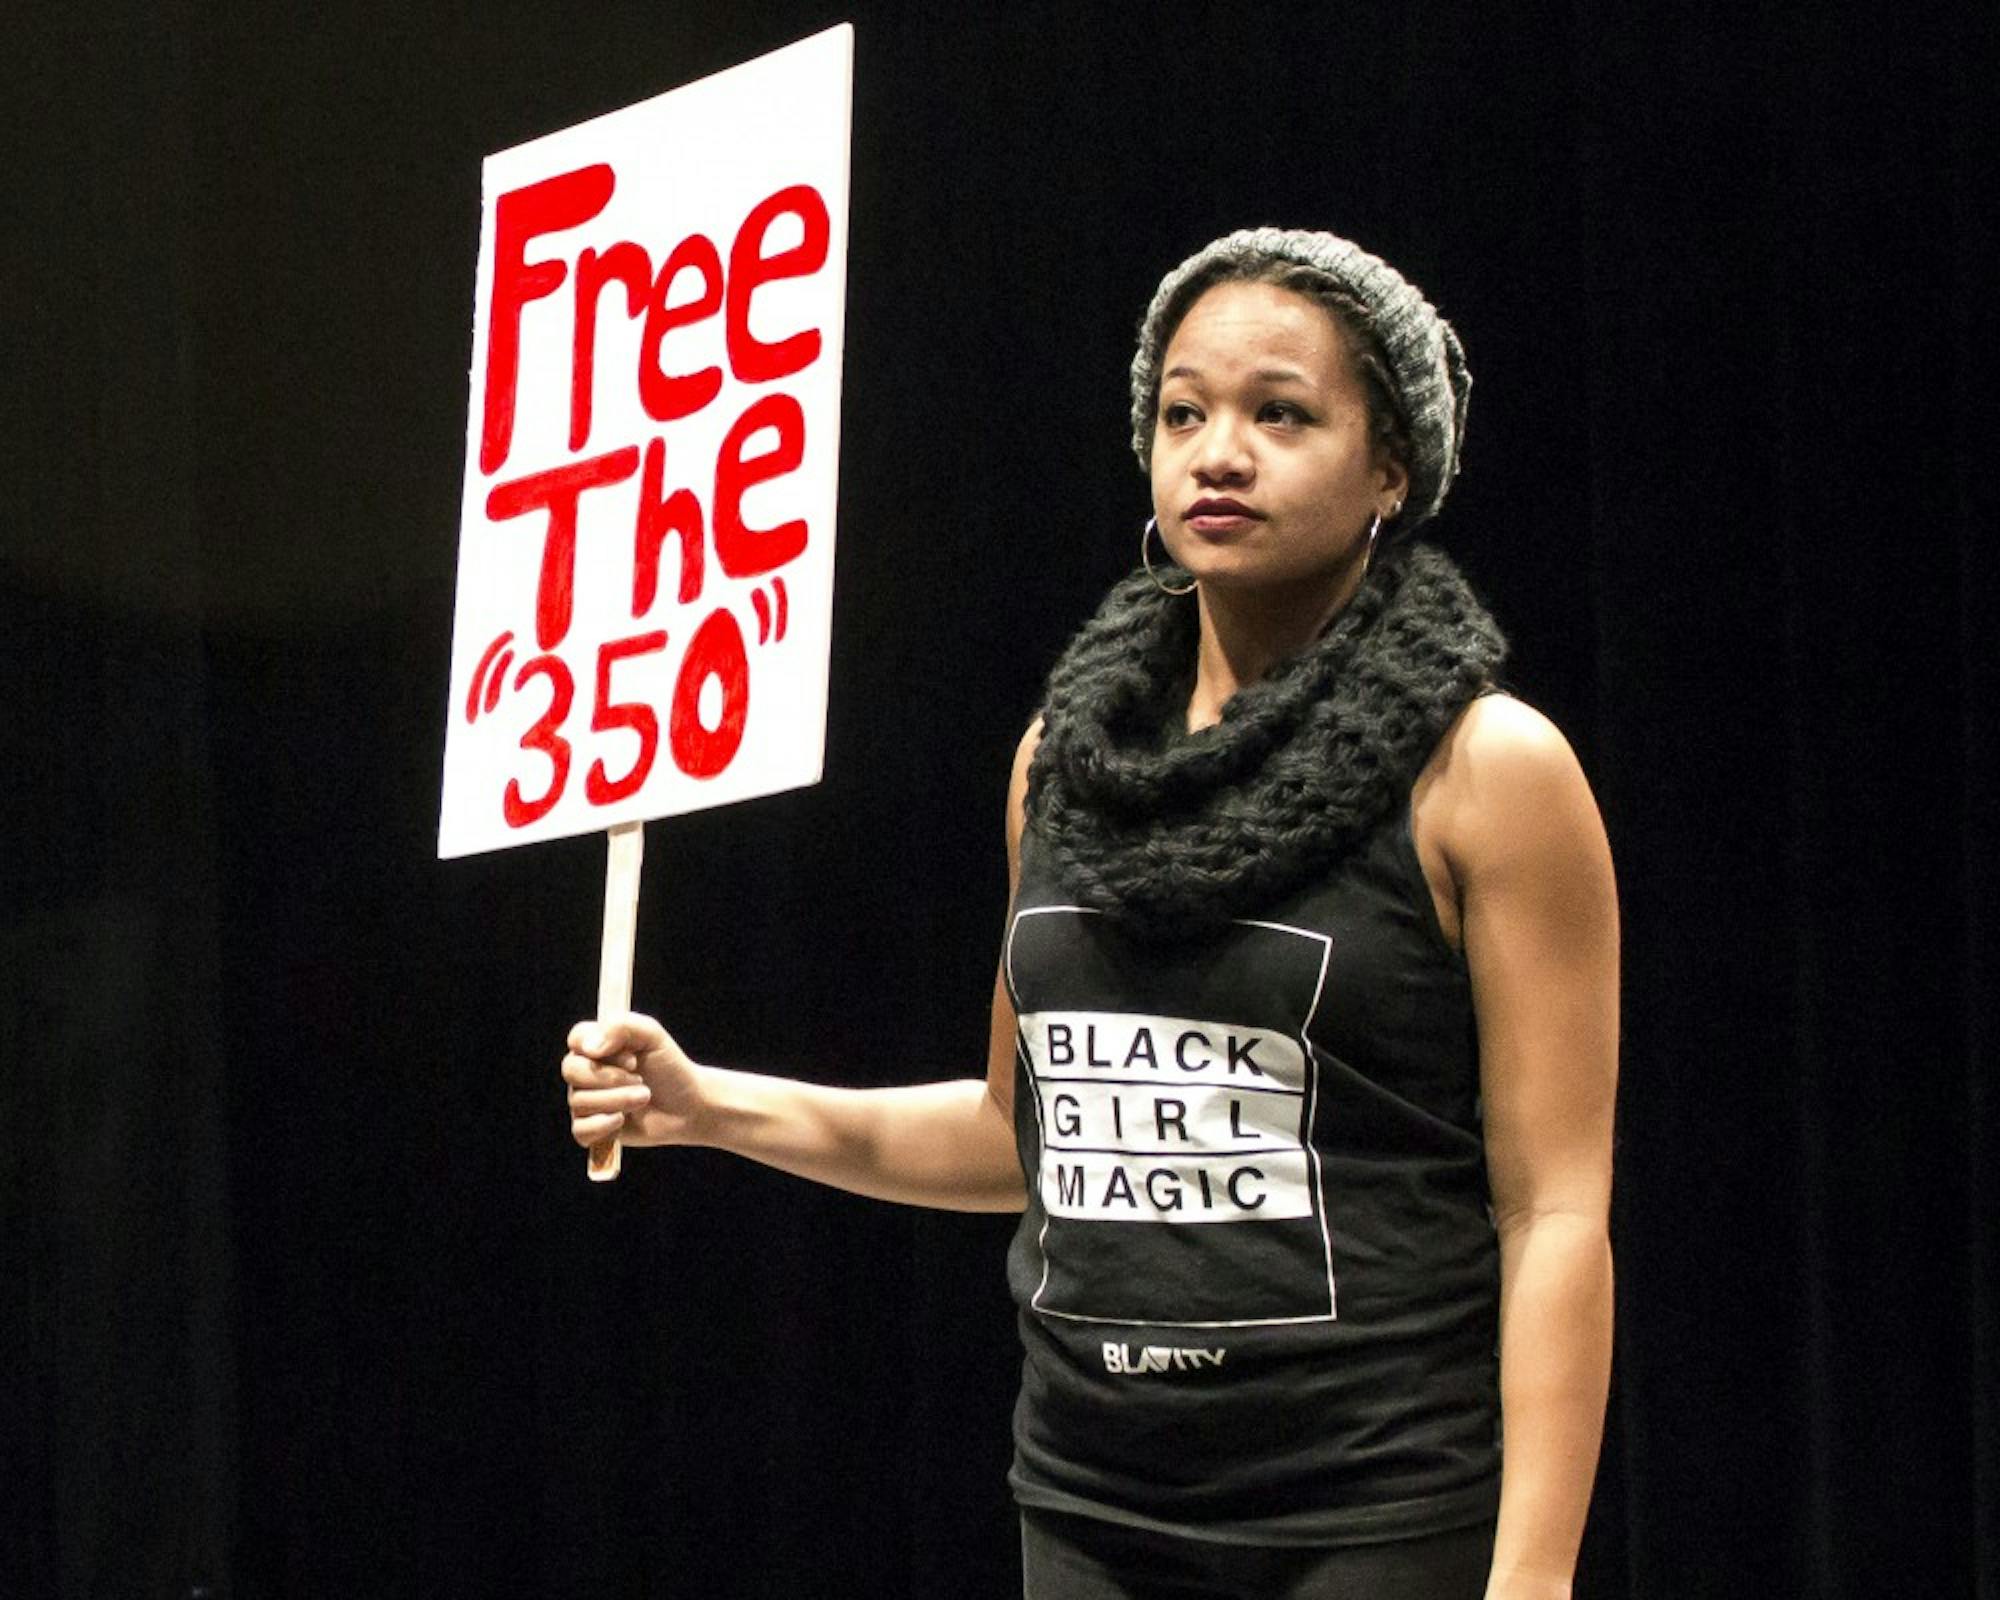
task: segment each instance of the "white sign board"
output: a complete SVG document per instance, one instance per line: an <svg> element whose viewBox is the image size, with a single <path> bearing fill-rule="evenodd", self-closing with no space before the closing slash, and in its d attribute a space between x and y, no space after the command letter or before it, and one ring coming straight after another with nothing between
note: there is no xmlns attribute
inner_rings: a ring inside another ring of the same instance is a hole
<svg viewBox="0 0 2000 1600"><path fill-rule="evenodd" d="M737 801L817 782L822 772L830 639L846 257L852 29L843 25L742 66L486 159L439 850L454 857Z"/></svg>

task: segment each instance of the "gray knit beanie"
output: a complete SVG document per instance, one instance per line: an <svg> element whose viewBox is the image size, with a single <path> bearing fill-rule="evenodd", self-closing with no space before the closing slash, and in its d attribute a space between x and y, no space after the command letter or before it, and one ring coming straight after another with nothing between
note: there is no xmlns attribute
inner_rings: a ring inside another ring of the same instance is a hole
<svg viewBox="0 0 2000 1600"><path fill-rule="evenodd" d="M1436 513L1458 471L1471 378L1458 336L1417 289L1388 264L1349 241L1325 232L1263 228L1237 231L1210 244L1177 266L1162 280L1143 319L1131 370L1132 444L1141 465L1148 469L1158 397L1165 317L1184 284L1198 274L1218 282L1257 276L1274 265L1300 265L1322 272L1368 309L1371 330L1387 359L1389 381L1408 433L1410 490L1397 531L1408 531Z"/></svg>

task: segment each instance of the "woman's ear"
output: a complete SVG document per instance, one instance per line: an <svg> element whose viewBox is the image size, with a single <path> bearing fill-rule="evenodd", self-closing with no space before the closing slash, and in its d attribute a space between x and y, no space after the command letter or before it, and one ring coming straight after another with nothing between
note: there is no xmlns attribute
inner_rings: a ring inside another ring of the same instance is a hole
<svg viewBox="0 0 2000 1600"><path fill-rule="evenodd" d="M1409 494L1409 474L1400 456L1385 447L1378 447L1377 471L1379 476L1378 507L1384 519L1389 520L1399 513Z"/></svg>

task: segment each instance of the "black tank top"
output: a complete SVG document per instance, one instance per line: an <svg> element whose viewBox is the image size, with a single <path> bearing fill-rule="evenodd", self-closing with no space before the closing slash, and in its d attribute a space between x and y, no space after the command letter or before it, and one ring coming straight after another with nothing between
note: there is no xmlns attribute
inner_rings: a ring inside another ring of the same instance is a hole
<svg viewBox="0 0 2000 1600"><path fill-rule="evenodd" d="M1272 1544L1364 1542L1439 1531L1492 1517L1498 1503L1497 1262L1479 1122L1476 1040L1466 965L1442 935L1404 811L1384 823L1329 879L1195 947L1162 950L1130 942L1103 916L1069 904L1028 831L1004 963L1018 1018L1015 1123L1029 1200L1008 1261L1025 1350L1012 1482L1020 1502L1215 1539Z"/></svg>

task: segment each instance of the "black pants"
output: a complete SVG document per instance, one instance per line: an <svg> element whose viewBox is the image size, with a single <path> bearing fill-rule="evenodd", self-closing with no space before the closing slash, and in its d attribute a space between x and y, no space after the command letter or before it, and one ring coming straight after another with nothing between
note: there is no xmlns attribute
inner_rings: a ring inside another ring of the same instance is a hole
<svg viewBox="0 0 2000 1600"><path fill-rule="evenodd" d="M1024 1600L1480 1600L1487 1580L1494 1539L1493 1522L1422 1538L1367 1545L1295 1548L1226 1544L1163 1534L1088 1517L1023 1508Z"/></svg>

